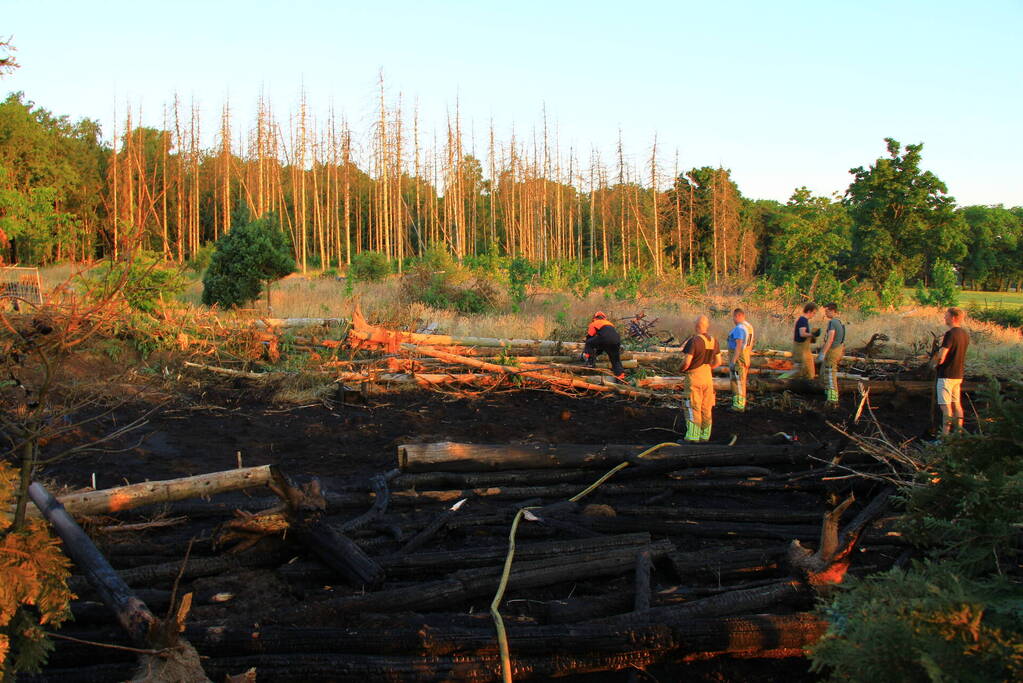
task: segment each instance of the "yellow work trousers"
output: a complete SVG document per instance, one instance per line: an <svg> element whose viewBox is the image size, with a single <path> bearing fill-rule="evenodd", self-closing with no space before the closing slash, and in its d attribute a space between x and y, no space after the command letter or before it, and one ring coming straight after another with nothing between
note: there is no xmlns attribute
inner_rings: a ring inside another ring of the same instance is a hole
<svg viewBox="0 0 1023 683"><path fill-rule="evenodd" d="M751 352L745 348L732 365L730 369L730 386L732 394L732 409L738 411L744 411L746 407L747 387L747 381L749 370L751 363Z"/></svg>
<svg viewBox="0 0 1023 683"><path fill-rule="evenodd" d="M844 354L844 344L831 347L825 356L821 369L823 382L825 389L826 400L830 403L838 403L839 399L838 374L839 363Z"/></svg>
<svg viewBox="0 0 1023 683"><path fill-rule="evenodd" d="M811 349L811 343L808 338L804 341L800 342L795 342L793 346L793 361L796 367L794 377L802 379L808 379L813 380L816 376L816 369L813 355Z"/></svg>
<svg viewBox="0 0 1023 683"><path fill-rule="evenodd" d="M712 425L712 412L715 402L715 394L712 373L709 365L702 365L692 371L685 374L684 393L685 410L687 423L686 441L692 442L699 441L709 441Z"/></svg>

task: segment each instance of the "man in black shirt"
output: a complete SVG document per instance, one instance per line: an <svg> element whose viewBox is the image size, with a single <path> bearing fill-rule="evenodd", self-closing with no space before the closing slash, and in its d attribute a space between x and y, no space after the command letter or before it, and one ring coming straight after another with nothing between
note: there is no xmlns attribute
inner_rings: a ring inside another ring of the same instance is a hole
<svg viewBox="0 0 1023 683"><path fill-rule="evenodd" d="M941 346L931 358L930 365L937 370L936 396L943 418L942 432L947 435L954 428L958 431L963 431L964 414L960 398L966 352L969 346L969 335L961 326L964 319L964 312L955 306L946 310L944 317L945 324L949 327L943 338Z"/></svg>

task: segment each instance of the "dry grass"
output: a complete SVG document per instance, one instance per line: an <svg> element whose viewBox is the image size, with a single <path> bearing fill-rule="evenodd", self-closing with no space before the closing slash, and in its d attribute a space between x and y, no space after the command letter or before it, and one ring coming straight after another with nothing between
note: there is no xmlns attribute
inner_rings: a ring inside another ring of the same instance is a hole
<svg viewBox="0 0 1023 683"><path fill-rule="evenodd" d="M744 302L738 294L667 296L662 293L632 301L614 299L607 291L594 291L584 298L561 292L535 291L515 312L510 305L490 314L470 315L401 302L398 278L392 277L378 283L355 283L349 292L343 280L307 275L294 274L275 284L271 291L271 312L275 317L349 317L358 302L369 319L391 326L412 329L436 322L438 332L455 335L568 340L580 339L594 311L603 310L612 319L628 318L644 310L649 318L660 318L656 329L667 331L679 340L690 336L695 315L706 312L711 318L711 333L723 341L731 327L730 310L743 305L758 334L758 348L789 349L792 328L799 311L774 302L756 303ZM940 308L908 307L898 311L866 316L858 312L842 313L848 326L847 349L862 346L877 332L889 335L885 357L905 357L929 350L934 334L941 335L945 329ZM966 325L973 341L967 360L971 373L1023 377L1023 336L1019 331L969 319ZM55 266L41 271L45 287L61 283L73 272L71 266ZM239 319L267 315L265 299L255 303L252 309L219 314ZM202 285L196 278L180 298L191 306L199 307ZM814 326L826 326L822 314Z"/></svg>

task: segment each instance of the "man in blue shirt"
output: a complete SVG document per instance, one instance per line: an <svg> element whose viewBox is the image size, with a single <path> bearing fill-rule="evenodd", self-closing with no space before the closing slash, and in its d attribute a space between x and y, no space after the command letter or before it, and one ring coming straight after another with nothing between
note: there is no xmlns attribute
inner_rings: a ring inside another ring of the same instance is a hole
<svg viewBox="0 0 1023 683"><path fill-rule="evenodd" d="M754 333L752 325L747 322L745 312L740 308L735 308L733 312L733 321L735 325L727 338L727 343L729 351L729 360L730 380L732 395L732 411L743 412L746 407L747 379L751 361L751 356L754 340Z"/></svg>

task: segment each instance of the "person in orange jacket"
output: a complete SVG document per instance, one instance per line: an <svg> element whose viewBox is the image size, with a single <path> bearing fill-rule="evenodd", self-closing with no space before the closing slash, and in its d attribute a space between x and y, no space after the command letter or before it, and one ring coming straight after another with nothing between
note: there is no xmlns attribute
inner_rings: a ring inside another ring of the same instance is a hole
<svg viewBox="0 0 1023 683"><path fill-rule="evenodd" d="M620 360L621 346L621 337L614 325L607 318L603 312L599 311L594 314L587 330L582 360L589 367L596 367L596 358L602 352L606 353L610 362L612 371L616 379L625 380L625 372Z"/></svg>

